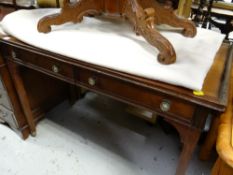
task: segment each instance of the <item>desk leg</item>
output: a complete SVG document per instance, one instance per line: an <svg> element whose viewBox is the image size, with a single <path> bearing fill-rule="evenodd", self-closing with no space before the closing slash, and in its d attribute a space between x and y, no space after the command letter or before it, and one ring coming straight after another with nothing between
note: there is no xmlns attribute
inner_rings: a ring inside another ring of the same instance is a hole
<svg viewBox="0 0 233 175"><path fill-rule="evenodd" d="M13 80L14 86L15 84L16 91L18 95L19 99L21 103L22 108L26 117L26 119L30 129L31 135L34 136L36 135L36 130L35 123L33 119L33 115L31 109L28 98L26 91L24 87L23 80L21 78L19 70L19 66L15 63L10 61L8 63L8 67L10 72L12 76L11 76Z"/></svg>
<svg viewBox="0 0 233 175"><path fill-rule="evenodd" d="M201 133L198 129L188 127L174 122L168 121L170 123L176 128L179 133L181 140L181 141L183 144L182 152L181 153L177 167L176 171L176 175L185 175L185 173L188 167L190 159L191 159L192 155L193 152L196 146Z"/></svg>

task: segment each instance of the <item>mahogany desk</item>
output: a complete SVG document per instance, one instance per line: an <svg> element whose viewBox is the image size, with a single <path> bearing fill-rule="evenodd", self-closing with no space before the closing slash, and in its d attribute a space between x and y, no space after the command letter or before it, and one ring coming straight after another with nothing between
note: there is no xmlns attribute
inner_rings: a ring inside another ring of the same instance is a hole
<svg viewBox="0 0 233 175"><path fill-rule="evenodd" d="M204 88L205 96L195 96L191 90L144 78L117 71L76 60L47 51L28 45L10 37L0 37L0 47L1 51L10 71L15 86L25 114L27 118L32 135L36 133L35 125L25 89L20 73L20 68L23 66L43 73L69 83L75 85L87 88L92 91L105 95L132 105L139 106L153 111L162 116L178 130L183 146L176 172L176 175L184 175L193 152L205 123L206 117L210 114L217 116L226 109L228 88L232 58L232 50L227 44L223 44L220 50L216 56L215 61L205 81Z"/></svg>

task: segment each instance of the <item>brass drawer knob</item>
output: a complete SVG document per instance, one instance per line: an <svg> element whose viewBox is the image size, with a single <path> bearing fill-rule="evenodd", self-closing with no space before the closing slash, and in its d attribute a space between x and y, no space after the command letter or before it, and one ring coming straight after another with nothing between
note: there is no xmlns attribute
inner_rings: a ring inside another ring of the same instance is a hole
<svg viewBox="0 0 233 175"><path fill-rule="evenodd" d="M59 73L59 67L55 65L52 66L52 71L55 73Z"/></svg>
<svg viewBox="0 0 233 175"><path fill-rule="evenodd" d="M166 112L168 112L170 109L171 105L170 101L166 100L163 100L160 105L160 107L161 111Z"/></svg>
<svg viewBox="0 0 233 175"><path fill-rule="evenodd" d="M91 77L89 78L88 79L88 84L92 86L95 86L96 85L96 81L95 78Z"/></svg>

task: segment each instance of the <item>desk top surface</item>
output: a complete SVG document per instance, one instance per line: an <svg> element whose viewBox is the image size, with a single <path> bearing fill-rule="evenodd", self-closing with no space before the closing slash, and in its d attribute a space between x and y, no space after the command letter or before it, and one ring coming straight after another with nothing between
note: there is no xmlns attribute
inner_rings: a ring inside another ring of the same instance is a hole
<svg viewBox="0 0 233 175"><path fill-rule="evenodd" d="M176 63L169 65L162 65L156 60L159 52L156 48L147 43L143 37L135 35L130 24L126 21L121 19L97 18L84 18L81 23L67 23L63 25L53 26L53 31L47 34L39 33L37 29L38 20L45 15L53 14L59 12L59 9L38 9L34 10L20 10L6 16L1 22L1 27L8 35L13 36L26 43L35 47L50 51L71 58L92 64L122 72L175 85L180 86L194 90L201 90L203 86L204 80L213 62L215 56L222 43L225 36L219 33L201 28L197 28L197 35L193 38L184 37L179 31L160 30L161 34L169 40L175 50L177 57Z"/></svg>
<svg viewBox="0 0 233 175"><path fill-rule="evenodd" d="M62 61L66 63L71 64L75 66L85 68L94 71L99 72L103 74L114 78L118 78L124 81L138 85L152 90L179 98L185 100L196 103L196 104L210 108L220 112L224 111L227 103L227 99L228 93L231 67L233 51L232 47L228 44L224 43L221 47L216 55L214 63L209 72L205 80L203 88L204 94L203 96L194 95L192 91L188 89L149 79L122 72L91 64L82 61L76 60L44 50L40 49L24 43L14 38L7 36L0 36L0 43L1 45L17 47L32 52L45 55L51 58Z"/></svg>

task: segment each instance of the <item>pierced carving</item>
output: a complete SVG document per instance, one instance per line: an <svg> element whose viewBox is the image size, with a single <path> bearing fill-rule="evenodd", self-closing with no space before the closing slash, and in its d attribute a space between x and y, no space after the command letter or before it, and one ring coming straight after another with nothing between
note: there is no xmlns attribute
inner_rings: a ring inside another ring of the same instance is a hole
<svg viewBox="0 0 233 175"><path fill-rule="evenodd" d="M154 0L80 0L75 3L71 3L70 0L64 0L64 3L60 13L47 16L41 19L38 24L38 31L40 32L47 33L51 31L51 25L59 25L71 21L75 23L80 23L85 15L103 15L101 14L109 15L113 15L117 14L124 18L128 19L133 26L136 34L142 35L146 40L149 43L158 49L160 53L159 52L158 58L159 62L163 64L173 64L176 60L176 54L173 47L169 41L156 30L155 25L160 24L167 24L171 26L176 27L183 28L183 35L189 37L194 37L196 34L196 28L194 24L190 21L186 19L182 19L176 16L173 11L172 7L168 5L163 5L159 3Z"/></svg>

